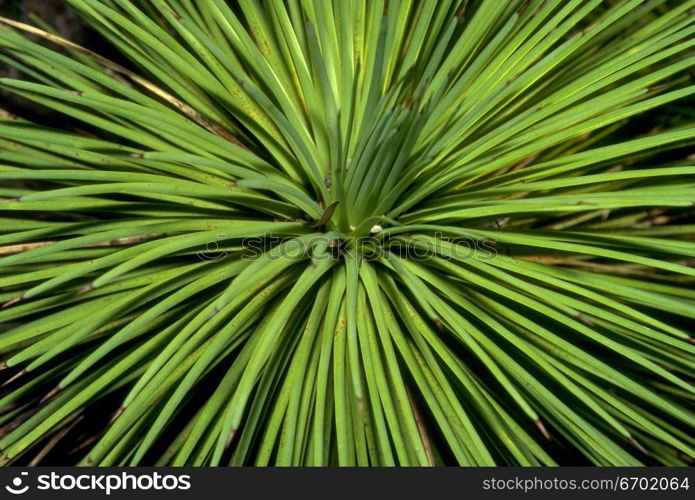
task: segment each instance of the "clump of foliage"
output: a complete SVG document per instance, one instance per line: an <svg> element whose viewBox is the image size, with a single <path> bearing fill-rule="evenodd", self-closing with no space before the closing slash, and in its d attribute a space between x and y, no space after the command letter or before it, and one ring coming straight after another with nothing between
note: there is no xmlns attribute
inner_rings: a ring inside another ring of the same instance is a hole
<svg viewBox="0 0 695 500"><path fill-rule="evenodd" d="M2 88L66 117L52 127L3 112L0 121L0 335L4 383L0 397L0 446L4 463L308 465L685 464L693 455L693 347L689 322L695 314L692 205L695 200L695 166L685 151L695 138L688 100L695 90L689 71L695 61L695 2L655 0L286 0L66 0L120 55L119 64L55 35L48 24L36 27L0 18L0 63L18 68L21 79L1 79Z"/></svg>

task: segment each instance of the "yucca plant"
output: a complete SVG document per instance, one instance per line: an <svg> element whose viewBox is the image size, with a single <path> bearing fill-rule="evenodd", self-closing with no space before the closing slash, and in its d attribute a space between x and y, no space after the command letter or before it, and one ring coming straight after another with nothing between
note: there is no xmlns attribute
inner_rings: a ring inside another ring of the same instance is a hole
<svg viewBox="0 0 695 500"><path fill-rule="evenodd" d="M0 401L0 446L4 463L124 465L424 465L685 464L694 456L692 375L695 367L691 320L695 315L694 229L695 165L686 150L695 140L691 107L695 1L651 0L65 0L85 21L122 55L118 63L60 37L45 19L32 24L0 18L0 64L15 68L21 78L0 80L3 89L66 117L51 126L3 112L0 121L0 339L4 383Z"/></svg>

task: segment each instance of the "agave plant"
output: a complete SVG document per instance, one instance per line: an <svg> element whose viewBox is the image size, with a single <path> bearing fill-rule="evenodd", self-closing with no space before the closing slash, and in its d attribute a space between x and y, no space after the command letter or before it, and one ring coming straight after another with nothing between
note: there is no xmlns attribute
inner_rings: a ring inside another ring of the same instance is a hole
<svg viewBox="0 0 695 500"><path fill-rule="evenodd" d="M684 464L695 455L692 376L695 366L690 319L695 316L693 216L695 165L686 150L695 140L692 112L685 104L695 90L689 71L695 61L694 0L350 0L65 0L118 53L119 63L60 37L49 25L0 18L0 62L22 76L0 80L2 88L65 117L53 124L23 119L5 108L0 121L0 341L4 384L0 400L0 446L4 463L124 465L425 465Z"/></svg>

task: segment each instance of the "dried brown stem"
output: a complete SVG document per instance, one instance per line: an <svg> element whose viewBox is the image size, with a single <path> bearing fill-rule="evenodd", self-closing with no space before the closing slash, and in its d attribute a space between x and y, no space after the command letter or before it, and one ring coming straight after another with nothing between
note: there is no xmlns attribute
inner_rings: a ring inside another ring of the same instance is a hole
<svg viewBox="0 0 695 500"><path fill-rule="evenodd" d="M157 234L133 236L99 242L85 245L79 248L107 247L114 246L120 246L143 242L158 238L164 236L163 232ZM44 241L42 242L38 242L5 246L0 248L0 255L8 255L20 253L56 243L56 241Z"/></svg>

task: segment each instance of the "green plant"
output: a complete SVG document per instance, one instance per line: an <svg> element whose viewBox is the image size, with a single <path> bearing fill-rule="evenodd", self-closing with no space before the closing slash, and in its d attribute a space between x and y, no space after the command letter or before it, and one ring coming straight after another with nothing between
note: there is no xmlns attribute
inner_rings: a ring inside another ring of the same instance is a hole
<svg viewBox="0 0 695 500"><path fill-rule="evenodd" d="M633 0L322 1L66 0L85 21L131 62L118 64L50 33L9 19L0 19L0 61L23 72L22 80L2 78L2 88L67 116L60 130L3 113L0 123L0 313L0 343L6 378L0 403L4 462L44 463L48 460L100 465L151 464L359 464L683 464L693 456L693 347L688 322L695 314L692 205L695 200L695 167L684 151L695 139L692 112L684 105L695 90L688 72L694 61L695 1Z"/></svg>

